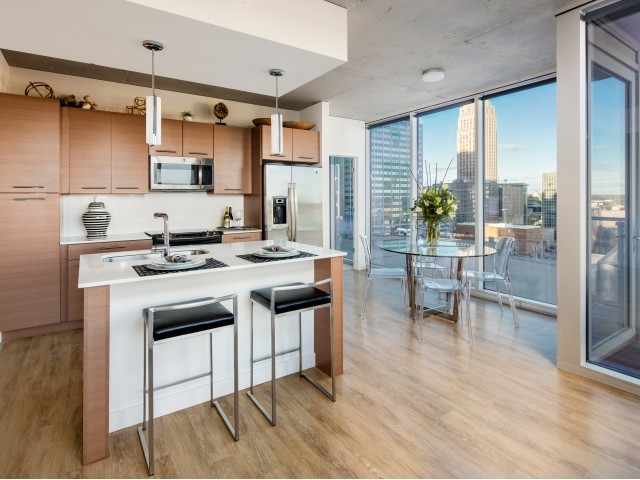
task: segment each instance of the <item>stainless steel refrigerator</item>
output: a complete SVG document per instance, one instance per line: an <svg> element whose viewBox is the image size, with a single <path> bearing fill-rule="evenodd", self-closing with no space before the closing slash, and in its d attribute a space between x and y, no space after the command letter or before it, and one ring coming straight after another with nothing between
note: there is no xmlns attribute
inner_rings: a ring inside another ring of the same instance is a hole
<svg viewBox="0 0 640 480"><path fill-rule="evenodd" d="M322 228L322 169L317 167L278 165L264 165L263 170L263 210L265 239L282 240L287 240L321 246L323 241Z"/></svg>

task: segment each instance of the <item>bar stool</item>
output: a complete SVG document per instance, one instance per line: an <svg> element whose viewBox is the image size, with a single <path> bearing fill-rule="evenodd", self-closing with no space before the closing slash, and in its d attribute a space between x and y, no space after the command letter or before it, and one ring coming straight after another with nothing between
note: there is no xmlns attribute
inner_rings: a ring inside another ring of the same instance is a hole
<svg viewBox="0 0 640 480"><path fill-rule="evenodd" d="M331 278L307 284L299 282L273 287L269 287L251 291L250 297L252 302L251 321L251 364L249 397L274 427L276 424L276 357L297 351L299 355L299 375L307 380L333 401L336 401L335 389L333 315L333 284ZM330 308L330 344L331 394L313 379L302 372L302 346L301 313L314 310L322 308ZM264 308L270 312L271 324L271 354L262 358L254 359L253 311L256 304ZM275 321L278 317L298 313L299 333L299 344L297 348L275 354ZM270 358L271 360L271 394L272 406L270 415L254 394L253 385L254 364ZM329 293L316 287L329 284Z"/></svg>
<svg viewBox="0 0 640 480"><path fill-rule="evenodd" d="M237 315L237 294L216 298L210 297L146 308L142 311L145 324L144 335L143 421L142 426L138 427L138 432L150 476L154 474L154 392L172 386L198 379L210 375L211 405L215 407L235 440L239 440L238 389L238 338ZM154 346L171 341L204 334L210 335L210 370L201 374L159 386L154 386L154 374L153 370ZM220 328L232 325L234 330L234 425L233 427L218 401L213 399L213 332ZM233 313L220 303L227 301L233 301ZM149 418L147 421L147 393L149 406ZM148 429L148 442L144 433Z"/></svg>

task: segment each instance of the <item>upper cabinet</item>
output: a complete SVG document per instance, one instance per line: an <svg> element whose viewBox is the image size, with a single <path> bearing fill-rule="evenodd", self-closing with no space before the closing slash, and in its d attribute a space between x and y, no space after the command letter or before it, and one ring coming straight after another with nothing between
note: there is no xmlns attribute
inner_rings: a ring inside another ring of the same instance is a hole
<svg viewBox="0 0 640 480"><path fill-rule="evenodd" d="M178 120L162 119L161 128L161 145L157 145L149 148L149 154L156 156L183 156L183 123L187 123Z"/></svg>
<svg viewBox="0 0 640 480"><path fill-rule="evenodd" d="M213 124L192 122L183 122L182 129L182 155L186 157L193 157L214 158L214 133Z"/></svg>
<svg viewBox="0 0 640 480"><path fill-rule="evenodd" d="M14 193L49 192L60 192L60 107L58 101L18 95L0 94L0 167L2 171L0 178L0 192L10 192Z"/></svg>
<svg viewBox="0 0 640 480"><path fill-rule="evenodd" d="M303 130L297 129L293 129L292 135L293 147L293 162L305 163L312 164L320 162L319 133L318 131Z"/></svg>
<svg viewBox="0 0 640 480"><path fill-rule="evenodd" d="M292 161L293 157L292 152L292 133L290 128L283 128L283 135L284 153L280 156L271 155L272 151L271 146L271 127L266 125L262 125L259 127L260 135L260 144L261 158L264 160L274 160L282 162L285 161Z"/></svg>
<svg viewBox="0 0 640 480"><path fill-rule="evenodd" d="M149 189L149 166L148 149L145 136L146 127L145 116L116 113L112 113L111 120L111 173L112 193L147 193Z"/></svg>
<svg viewBox="0 0 640 480"><path fill-rule="evenodd" d="M63 114L68 114L68 133L69 145L68 149L69 161L69 193L111 193L111 118L112 114L108 112L86 110L74 108L63 109Z"/></svg>
<svg viewBox="0 0 640 480"><path fill-rule="evenodd" d="M284 156L277 156L271 155L271 127L262 125L258 129L258 135L259 139L254 147L259 149L261 159L282 162L288 162L310 164L320 163L319 132L287 128L283 128Z"/></svg>
<svg viewBox="0 0 640 480"><path fill-rule="evenodd" d="M247 128L219 125L214 125L214 156L215 194L252 194L251 185L252 181L251 166L251 130Z"/></svg>

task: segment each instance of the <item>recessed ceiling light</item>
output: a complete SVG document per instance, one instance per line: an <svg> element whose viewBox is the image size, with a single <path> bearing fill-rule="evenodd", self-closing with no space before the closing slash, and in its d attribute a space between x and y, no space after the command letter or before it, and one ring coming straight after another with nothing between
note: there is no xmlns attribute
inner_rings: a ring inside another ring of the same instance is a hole
<svg viewBox="0 0 640 480"><path fill-rule="evenodd" d="M422 76L422 80L425 82L431 83L440 81L444 78L445 74L444 69L438 68L427 69L427 70L423 71Z"/></svg>

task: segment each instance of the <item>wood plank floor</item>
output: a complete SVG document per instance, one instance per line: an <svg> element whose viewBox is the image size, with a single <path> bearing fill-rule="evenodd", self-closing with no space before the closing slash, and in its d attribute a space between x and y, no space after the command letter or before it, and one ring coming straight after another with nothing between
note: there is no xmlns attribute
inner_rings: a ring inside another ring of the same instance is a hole
<svg viewBox="0 0 640 480"><path fill-rule="evenodd" d="M520 311L521 329L514 330L508 307L502 315L494 304L473 301L475 345L470 349L464 331L447 322L432 319L425 322L423 343L417 342L413 326L407 333L402 312L399 281L373 281L366 321L362 324L357 313L365 279L363 274L345 270L345 373L338 378L338 401L333 403L296 375L278 381L278 427L271 427L245 395L241 394L241 441L234 442L213 410L204 404L160 418L157 422L156 477L640 477L640 398L555 369L555 319ZM0 344L0 477L146 477L146 467L134 427L113 433L111 437L111 458L85 467L81 466L81 333L77 331L47 335ZM258 394L268 395L263 386Z"/></svg>

